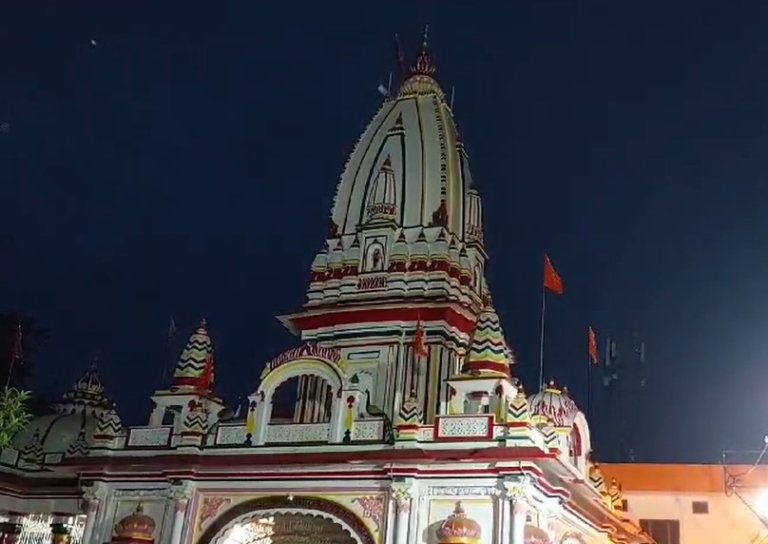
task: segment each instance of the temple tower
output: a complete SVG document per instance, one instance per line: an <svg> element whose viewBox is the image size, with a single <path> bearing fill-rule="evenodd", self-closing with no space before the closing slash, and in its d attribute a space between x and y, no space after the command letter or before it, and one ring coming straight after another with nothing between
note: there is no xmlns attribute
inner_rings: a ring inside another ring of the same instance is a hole
<svg viewBox="0 0 768 544"><path fill-rule="evenodd" d="M447 411L451 393L446 381L461 373L477 320L490 297L484 276L487 257L483 242L482 203L470 173L468 156L459 136L449 104L435 77L436 68L426 38L398 92L386 98L358 141L345 166L336 191L326 242L313 261L305 309L279 319L306 343L339 350L348 375L357 377L367 401L394 419L406 400L415 400L426 422ZM322 414L327 384L312 382L312 377L300 378L296 414ZM427 354L413 348L417 329L423 332Z"/></svg>

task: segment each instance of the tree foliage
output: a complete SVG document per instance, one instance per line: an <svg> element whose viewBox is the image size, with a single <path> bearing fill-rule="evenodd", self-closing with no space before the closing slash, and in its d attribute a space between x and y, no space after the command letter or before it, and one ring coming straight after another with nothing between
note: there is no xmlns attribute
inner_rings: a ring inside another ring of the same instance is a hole
<svg viewBox="0 0 768 544"><path fill-rule="evenodd" d="M27 403L31 397L29 392L10 387L6 387L0 393L0 449L5 448L9 446L13 437L29 423L32 417L28 410Z"/></svg>

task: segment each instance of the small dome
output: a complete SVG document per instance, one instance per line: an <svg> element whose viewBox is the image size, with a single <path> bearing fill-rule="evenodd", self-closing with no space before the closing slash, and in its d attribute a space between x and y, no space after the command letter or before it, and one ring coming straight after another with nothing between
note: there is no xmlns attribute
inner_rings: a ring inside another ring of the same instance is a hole
<svg viewBox="0 0 768 544"><path fill-rule="evenodd" d="M13 446L23 452L39 451L42 456L51 453L67 454L73 452L81 452L86 445L92 445L99 418L109 415L113 418L119 419L114 409L114 404L105 394L104 388L94 364L76 383L71 390L62 396L62 399L51 406L53 413L34 418L27 426L14 437Z"/></svg>
<svg viewBox="0 0 768 544"><path fill-rule="evenodd" d="M139 504L134 513L130 514L119 521L114 528L115 537L125 540L153 541L154 535L156 524L153 518L143 513L143 506Z"/></svg>
<svg viewBox="0 0 768 544"><path fill-rule="evenodd" d="M544 530L531 524L526 524L524 528L524 542L527 544L549 544L551 540L549 534Z"/></svg>
<svg viewBox="0 0 768 544"><path fill-rule="evenodd" d="M446 519L445 519L436 532L439 544L472 544L479 541L481 537L481 527L474 519L467 517L461 502L457 502L453 513Z"/></svg>
<svg viewBox="0 0 768 544"><path fill-rule="evenodd" d="M66 412L75 407L89 408L99 410L112 410L115 404L105 396L105 389L97 372L95 363L93 363L89 369L77 380L70 391L62 396L62 400L54 405L55 409Z"/></svg>
<svg viewBox="0 0 768 544"><path fill-rule="evenodd" d="M555 427L565 427L569 428L573 425L575 418L579 411L577 406L573 400L568 396L567 391L562 391L556 387L553 381L550 381L549 385L537 394L531 396L528 401L535 424L549 420Z"/></svg>

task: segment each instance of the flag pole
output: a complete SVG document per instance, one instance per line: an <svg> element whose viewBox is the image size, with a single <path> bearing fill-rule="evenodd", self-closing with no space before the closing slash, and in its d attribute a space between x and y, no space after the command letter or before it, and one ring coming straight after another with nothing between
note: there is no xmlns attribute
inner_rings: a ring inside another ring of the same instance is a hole
<svg viewBox="0 0 768 544"><path fill-rule="evenodd" d="M587 386L587 418L588 422L591 422L592 412L592 367L594 363L590 355L588 353L588 357Z"/></svg>
<svg viewBox="0 0 768 544"><path fill-rule="evenodd" d="M11 357L6 380L5 389L7 391L11 384L12 374L16 360L23 358L22 335L22 329L21 320L17 318L17 327L15 332L14 330L14 339L12 345Z"/></svg>
<svg viewBox="0 0 768 544"><path fill-rule="evenodd" d="M541 319L540 328L540 350L539 373L539 384L540 388L543 388L544 382L543 374L544 360L545 323L546 301L546 286L542 285Z"/></svg>
<svg viewBox="0 0 768 544"><path fill-rule="evenodd" d="M167 360L166 363L161 366L161 379L160 388L164 387L169 371L173 372L175 362L174 357L174 346L177 329L173 315L170 315L169 326L166 342L166 356Z"/></svg>

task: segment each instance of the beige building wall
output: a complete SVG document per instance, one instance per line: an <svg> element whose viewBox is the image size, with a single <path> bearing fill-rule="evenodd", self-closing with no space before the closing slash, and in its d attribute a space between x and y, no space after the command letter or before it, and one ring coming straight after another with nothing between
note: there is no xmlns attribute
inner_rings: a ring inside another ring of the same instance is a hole
<svg viewBox="0 0 768 544"><path fill-rule="evenodd" d="M728 467L729 475L748 475L735 481L728 478L721 465L680 465L620 464L601 466L608 482L614 477L622 488L628 516L638 521L656 540L658 544L707 544L721 542L732 544L768 544L768 467L761 467L749 473L750 466Z"/></svg>

